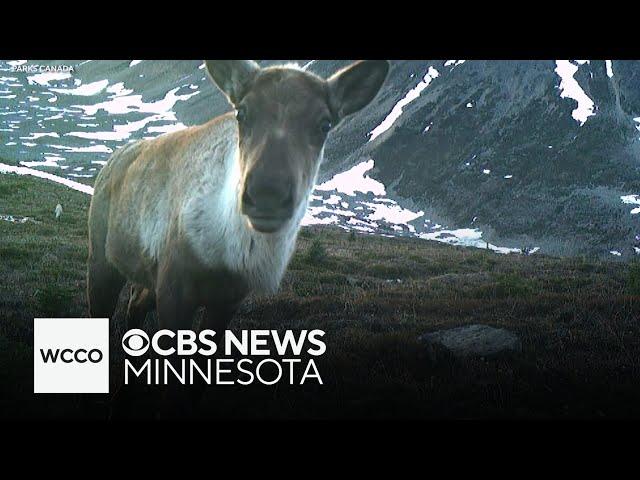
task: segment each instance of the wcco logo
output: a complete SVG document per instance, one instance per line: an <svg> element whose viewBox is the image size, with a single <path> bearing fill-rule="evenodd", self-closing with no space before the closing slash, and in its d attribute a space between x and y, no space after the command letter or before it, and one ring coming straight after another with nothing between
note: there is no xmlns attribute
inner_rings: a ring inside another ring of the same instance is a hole
<svg viewBox="0 0 640 480"><path fill-rule="evenodd" d="M73 362L84 363L88 361L92 363L99 363L104 357L103 353L99 350L94 348L94 349L88 351L82 348L77 350L67 349L62 350L58 349L53 350L51 349L46 350L42 349L40 351L42 358L45 363L54 363L58 360L65 363L71 363Z"/></svg>
<svg viewBox="0 0 640 480"><path fill-rule="evenodd" d="M76 319L34 318L34 393L109 393L109 319L82 318Z"/></svg>

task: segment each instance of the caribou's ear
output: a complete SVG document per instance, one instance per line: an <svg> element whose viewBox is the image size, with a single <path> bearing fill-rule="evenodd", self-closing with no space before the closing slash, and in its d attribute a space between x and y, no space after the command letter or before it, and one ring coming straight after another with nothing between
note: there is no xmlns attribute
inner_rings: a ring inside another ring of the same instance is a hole
<svg viewBox="0 0 640 480"><path fill-rule="evenodd" d="M386 79L390 64L385 60L369 60L357 62L346 68L336 73L327 80L329 85L331 101L334 110L341 119L363 108L374 99Z"/></svg>
<svg viewBox="0 0 640 480"><path fill-rule="evenodd" d="M206 69L214 82L230 100L234 105L243 97L246 92L247 88L260 68L258 64L251 60L205 60Z"/></svg>

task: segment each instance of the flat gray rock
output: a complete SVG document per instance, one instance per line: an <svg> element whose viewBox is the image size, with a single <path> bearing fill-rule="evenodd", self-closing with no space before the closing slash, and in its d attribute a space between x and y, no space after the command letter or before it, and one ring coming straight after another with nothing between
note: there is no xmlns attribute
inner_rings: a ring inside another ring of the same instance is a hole
<svg viewBox="0 0 640 480"><path fill-rule="evenodd" d="M432 349L435 346L440 346L457 356L490 356L507 351L516 351L520 349L520 340L516 335L509 331L504 329L491 327L487 325L476 324L467 326L433 332L421 336L419 340Z"/></svg>

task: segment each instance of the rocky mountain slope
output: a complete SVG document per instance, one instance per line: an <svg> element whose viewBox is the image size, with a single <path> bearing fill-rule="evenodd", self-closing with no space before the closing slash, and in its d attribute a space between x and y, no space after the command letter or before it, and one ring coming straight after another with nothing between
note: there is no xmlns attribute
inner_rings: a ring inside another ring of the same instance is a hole
<svg viewBox="0 0 640 480"><path fill-rule="evenodd" d="M580 64L574 77L584 92L593 102L593 114L582 121L571 116L579 105L574 99L561 97L561 79L555 61L467 61L460 65L444 67L444 61L395 63L388 84L371 116L379 109L387 113L432 67L440 73L416 99L403 107L403 111L390 128L370 142L362 140L358 146L340 141L345 137L363 139L375 120L363 118L360 125L347 124L342 135L336 135L329 151L328 172L368 158L375 159L374 177L392 188L394 194L451 225L479 227L492 241L516 245L538 245L550 253L601 253L626 247L629 254L640 225L620 196L640 193L640 135L634 118L640 116L640 62L612 61L613 76L609 77L604 60Z"/></svg>

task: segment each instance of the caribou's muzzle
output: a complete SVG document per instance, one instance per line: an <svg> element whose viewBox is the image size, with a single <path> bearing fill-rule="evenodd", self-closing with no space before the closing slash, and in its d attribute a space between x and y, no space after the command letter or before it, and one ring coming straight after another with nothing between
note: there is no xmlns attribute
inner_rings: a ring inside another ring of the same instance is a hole
<svg viewBox="0 0 640 480"><path fill-rule="evenodd" d="M255 175L247 179L242 199L241 209L243 214L247 216L252 227L256 230L263 233L273 233L281 229L292 218L294 207L294 185L293 181L286 179Z"/></svg>

